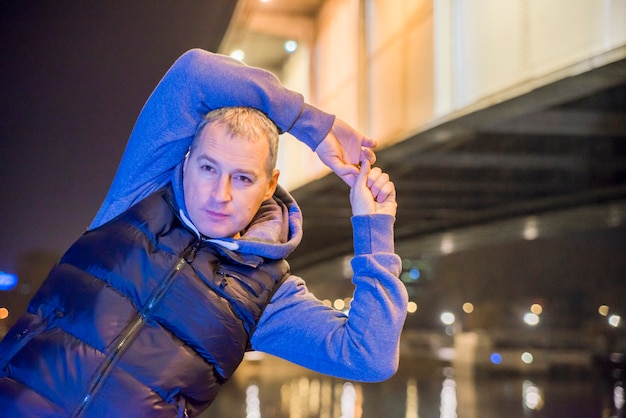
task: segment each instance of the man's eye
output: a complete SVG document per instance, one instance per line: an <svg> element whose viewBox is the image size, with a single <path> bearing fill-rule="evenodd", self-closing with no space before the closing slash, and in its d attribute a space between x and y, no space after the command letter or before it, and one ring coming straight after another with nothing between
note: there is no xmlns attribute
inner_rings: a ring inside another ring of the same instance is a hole
<svg viewBox="0 0 626 418"><path fill-rule="evenodd" d="M214 168L212 166L208 165L202 165L201 168L201 170L206 171L210 171L208 172L214 171Z"/></svg>
<svg viewBox="0 0 626 418"><path fill-rule="evenodd" d="M240 175L242 176L238 176L237 178L240 182L248 184L253 182L254 181L250 178L246 176Z"/></svg>

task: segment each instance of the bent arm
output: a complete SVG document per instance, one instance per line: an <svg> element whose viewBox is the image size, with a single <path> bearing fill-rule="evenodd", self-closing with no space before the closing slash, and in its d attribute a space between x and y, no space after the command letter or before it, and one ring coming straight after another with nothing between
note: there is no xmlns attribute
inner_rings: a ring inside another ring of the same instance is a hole
<svg viewBox="0 0 626 418"><path fill-rule="evenodd" d="M401 268L401 260L393 252L392 215L369 215L352 217L355 239L355 256L352 262L355 289L353 301L348 315L326 306L308 291L302 279L292 277L282 286L264 312L252 340L253 349L266 352L319 372L341 378L363 381L380 381L391 377L397 369L400 334L406 317L407 295L406 289L398 278Z"/></svg>
<svg viewBox="0 0 626 418"><path fill-rule="evenodd" d="M314 150L325 138L336 118L305 103L301 95L284 87L272 73L258 68L251 67L229 57L197 49L184 53L166 73L145 104L137 120L109 192L103 204L92 223L91 228L97 227L116 216L135 203L166 184L170 180L172 171L183 158L191 142L197 126L203 116L211 110L227 106L247 106L256 108L267 114L282 131L289 132Z"/></svg>

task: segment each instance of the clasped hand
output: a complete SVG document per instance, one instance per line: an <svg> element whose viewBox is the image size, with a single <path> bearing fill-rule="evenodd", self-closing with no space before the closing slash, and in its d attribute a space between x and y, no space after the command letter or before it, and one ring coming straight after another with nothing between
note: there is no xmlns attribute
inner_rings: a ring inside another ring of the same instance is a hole
<svg viewBox="0 0 626 418"><path fill-rule="evenodd" d="M397 207L395 186L390 180L389 175L377 167L371 167L369 160L365 159L361 163L360 171L350 192L350 199L353 215L383 214L387 214L395 217Z"/></svg>
<svg viewBox="0 0 626 418"><path fill-rule="evenodd" d="M347 184L352 187L359 172L358 163L364 159L368 160L373 165L376 159L373 149L377 144L375 140L365 137L345 122L338 118L336 118L331 130L315 151L323 163L329 167L338 176Z"/></svg>
<svg viewBox="0 0 626 418"><path fill-rule="evenodd" d="M370 166L375 163L376 158L372 148L376 147L376 141L364 136L340 119L336 118L331 130L323 141L318 145L316 152L322 161L351 188L350 193L350 199L353 215L360 215L381 213L395 216L397 207L395 186L390 180L388 174L383 172L380 168Z"/></svg>

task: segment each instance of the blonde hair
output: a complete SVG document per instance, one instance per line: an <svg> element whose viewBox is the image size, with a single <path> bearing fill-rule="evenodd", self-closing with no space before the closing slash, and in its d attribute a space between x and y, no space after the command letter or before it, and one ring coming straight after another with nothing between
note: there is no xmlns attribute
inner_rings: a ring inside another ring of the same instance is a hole
<svg viewBox="0 0 626 418"><path fill-rule="evenodd" d="M279 133L277 126L262 112L256 109L248 107L224 107L213 110L206 115L200 123L197 128L189 150L190 154L195 148L197 143L197 139L206 125L211 124L220 124L226 127L231 137L235 137L252 141L267 139L269 146L269 155L266 164L266 170L270 178L276 166L278 149Z"/></svg>

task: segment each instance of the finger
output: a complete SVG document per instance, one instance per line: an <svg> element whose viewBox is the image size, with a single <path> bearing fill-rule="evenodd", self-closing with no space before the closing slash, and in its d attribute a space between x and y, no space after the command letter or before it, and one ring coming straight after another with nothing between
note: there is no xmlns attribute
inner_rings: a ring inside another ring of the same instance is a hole
<svg viewBox="0 0 626 418"><path fill-rule="evenodd" d="M387 182L380 190L378 194L377 194L375 198L378 203L382 203L388 200L390 197L395 196L395 188L393 183L391 182Z"/></svg>
<svg viewBox="0 0 626 418"><path fill-rule="evenodd" d="M372 193L379 202L382 201L379 199L384 199L385 190L389 190L387 186L390 182L389 175L378 168L375 167L371 170L373 174L371 174L369 179L371 183L370 190L371 188Z"/></svg>
<svg viewBox="0 0 626 418"><path fill-rule="evenodd" d="M364 137L363 138L361 146L369 148L373 148L377 147L378 144L376 140L370 138Z"/></svg>
<svg viewBox="0 0 626 418"><path fill-rule="evenodd" d="M376 161L376 156L374 152L371 148L362 148L361 151L360 160L367 159L370 163L372 166Z"/></svg>
<svg viewBox="0 0 626 418"><path fill-rule="evenodd" d="M371 188L376 188L377 186L377 181L379 186L380 188L386 179L379 180L381 176L383 174L382 170L378 167L371 167L368 177L368 187Z"/></svg>

